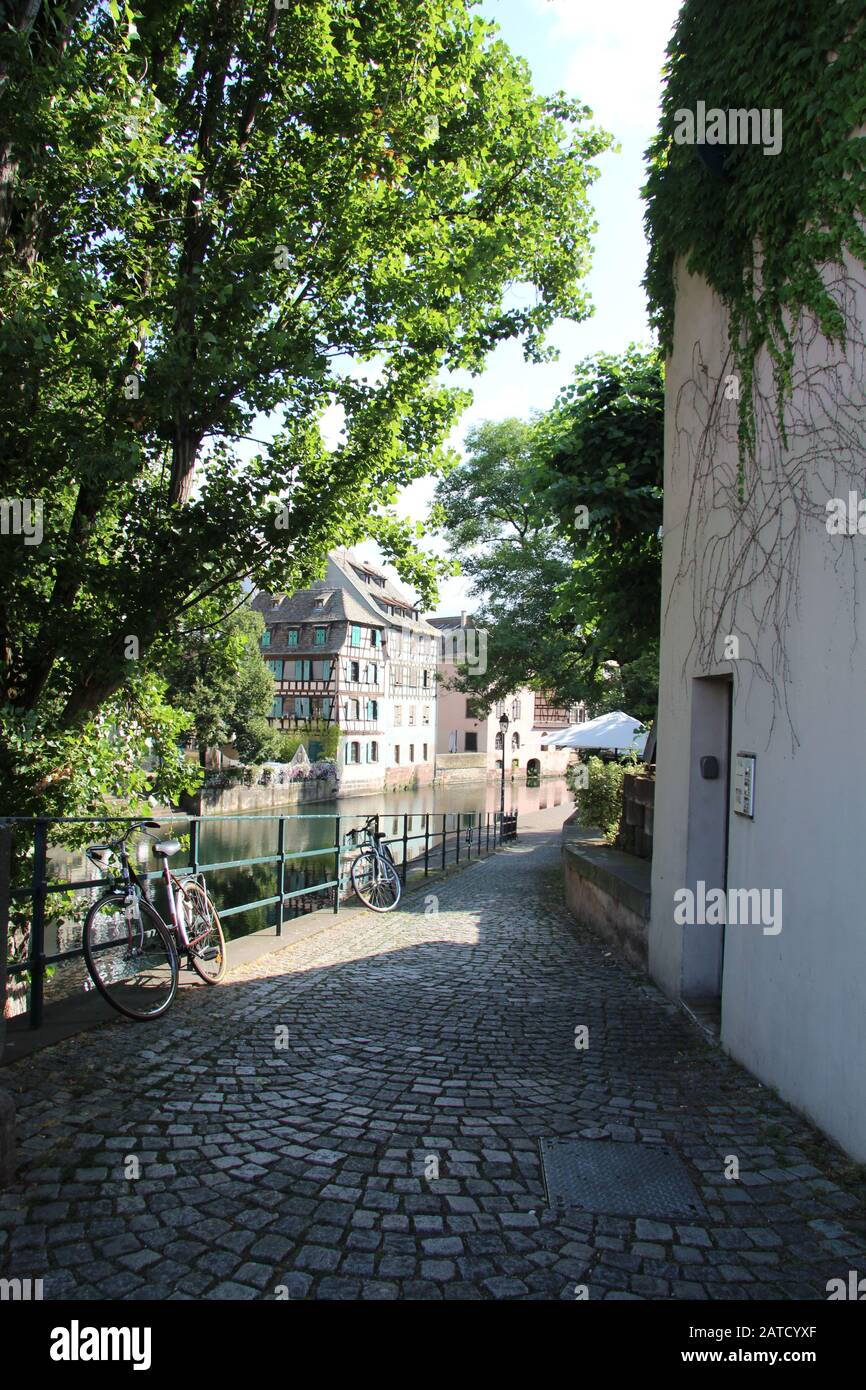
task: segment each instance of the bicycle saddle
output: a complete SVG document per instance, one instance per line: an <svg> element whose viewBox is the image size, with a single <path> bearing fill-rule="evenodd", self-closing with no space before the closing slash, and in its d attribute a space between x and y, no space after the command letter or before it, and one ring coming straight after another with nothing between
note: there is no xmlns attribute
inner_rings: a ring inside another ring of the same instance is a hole
<svg viewBox="0 0 866 1390"><path fill-rule="evenodd" d="M163 857L169 857L179 852L181 847L179 842L175 838L155 843L153 847L153 851L155 855Z"/></svg>

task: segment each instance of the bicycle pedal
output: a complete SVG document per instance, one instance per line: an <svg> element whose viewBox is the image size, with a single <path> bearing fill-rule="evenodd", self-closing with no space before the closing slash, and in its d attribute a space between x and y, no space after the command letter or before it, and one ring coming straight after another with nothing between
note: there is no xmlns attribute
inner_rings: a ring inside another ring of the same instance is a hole
<svg viewBox="0 0 866 1390"><path fill-rule="evenodd" d="M205 961L211 961L217 958L219 954L219 950L215 945L204 949L198 953L198 959Z"/></svg>

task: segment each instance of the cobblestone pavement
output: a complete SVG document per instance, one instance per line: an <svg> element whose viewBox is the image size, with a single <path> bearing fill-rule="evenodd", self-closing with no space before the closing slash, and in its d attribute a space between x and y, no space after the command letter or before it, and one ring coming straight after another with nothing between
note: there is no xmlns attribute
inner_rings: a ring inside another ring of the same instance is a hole
<svg viewBox="0 0 866 1390"><path fill-rule="evenodd" d="M574 1299L581 1284L591 1298L825 1299L827 1280L866 1270L863 1215L841 1156L746 1073L709 1045L647 981L574 926L562 903L557 834L550 828L522 835L516 845L412 896L396 915L353 913L322 935L233 971L220 989L190 988L163 1022L147 1027L118 1021L23 1060L1 1073L18 1101L22 1182L0 1194L0 1258L5 1276L43 1277L45 1298ZM538 1139L559 1134L672 1147L684 1160L706 1208L700 1223L552 1210L545 1202ZM575 1026L589 1027L589 1048L575 1050ZM739 1180L724 1177L728 1155L739 1158Z"/></svg>

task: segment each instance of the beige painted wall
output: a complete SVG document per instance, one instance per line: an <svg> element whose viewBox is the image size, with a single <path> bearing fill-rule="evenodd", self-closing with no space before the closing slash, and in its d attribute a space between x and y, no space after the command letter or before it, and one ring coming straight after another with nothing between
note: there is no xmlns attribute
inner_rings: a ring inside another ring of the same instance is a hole
<svg viewBox="0 0 866 1390"><path fill-rule="evenodd" d="M853 488L866 497L866 352L866 273L855 264L834 285L853 327L847 351L829 347L809 324L799 342L787 450L781 446L773 417L770 373L763 359L758 382L768 404L761 408L757 465L746 469L744 510L737 503L735 402L723 399L728 362L724 312L708 287L680 269L675 345L667 374L662 650L649 970L670 996L706 992L712 972L712 928L674 923L674 892L722 874L715 795L727 787L724 742L703 677L730 677L733 683L732 750L757 755L755 819L729 814L728 886L782 890L782 930L770 935L760 925L723 927L722 1042L735 1057L814 1120L857 1159L866 1160L866 562L866 536L828 536L825 503ZM698 759L704 753L721 757L723 779L714 787L699 776ZM723 658L727 636L739 638L739 659Z"/></svg>

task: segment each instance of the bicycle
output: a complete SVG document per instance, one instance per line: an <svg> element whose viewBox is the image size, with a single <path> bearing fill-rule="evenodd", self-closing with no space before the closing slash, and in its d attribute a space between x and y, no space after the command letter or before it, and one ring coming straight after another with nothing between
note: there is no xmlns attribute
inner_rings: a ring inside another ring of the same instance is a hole
<svg viewBox="0 0 866 1390"><path fill-rule="evenodd" d="M157 821L141 821L130 825L118 841L90 846L85 854L103 875L108 874L112 855L120 862L120 873L109 890L90 907L83 928L83 953L92 982L113 1009L139 1022L159 1017L169 1008L176 994L181 954L204 982L215 985L223 978L226 968L226 948L222 927L203 880L194 875L182 882L169 869L168 860L182 848L176 839L157 841L152 848L161 862L171 922L166 923L148 899L145 888L129 860L125 843L137 829L151 835L161 829Z"/></svg>
<svg viewBox="0 0 866 1390"><path fill-rule="evenodd" d="M393 910L398 905L401 894L401 881L385 835L378 830L378 815L374 814L369 817L362 828L363 846L351 865L351 879L354 890L361 901L373 911L382 912ZM352 831L345 838L354 840L356 832Z"/></svg>

